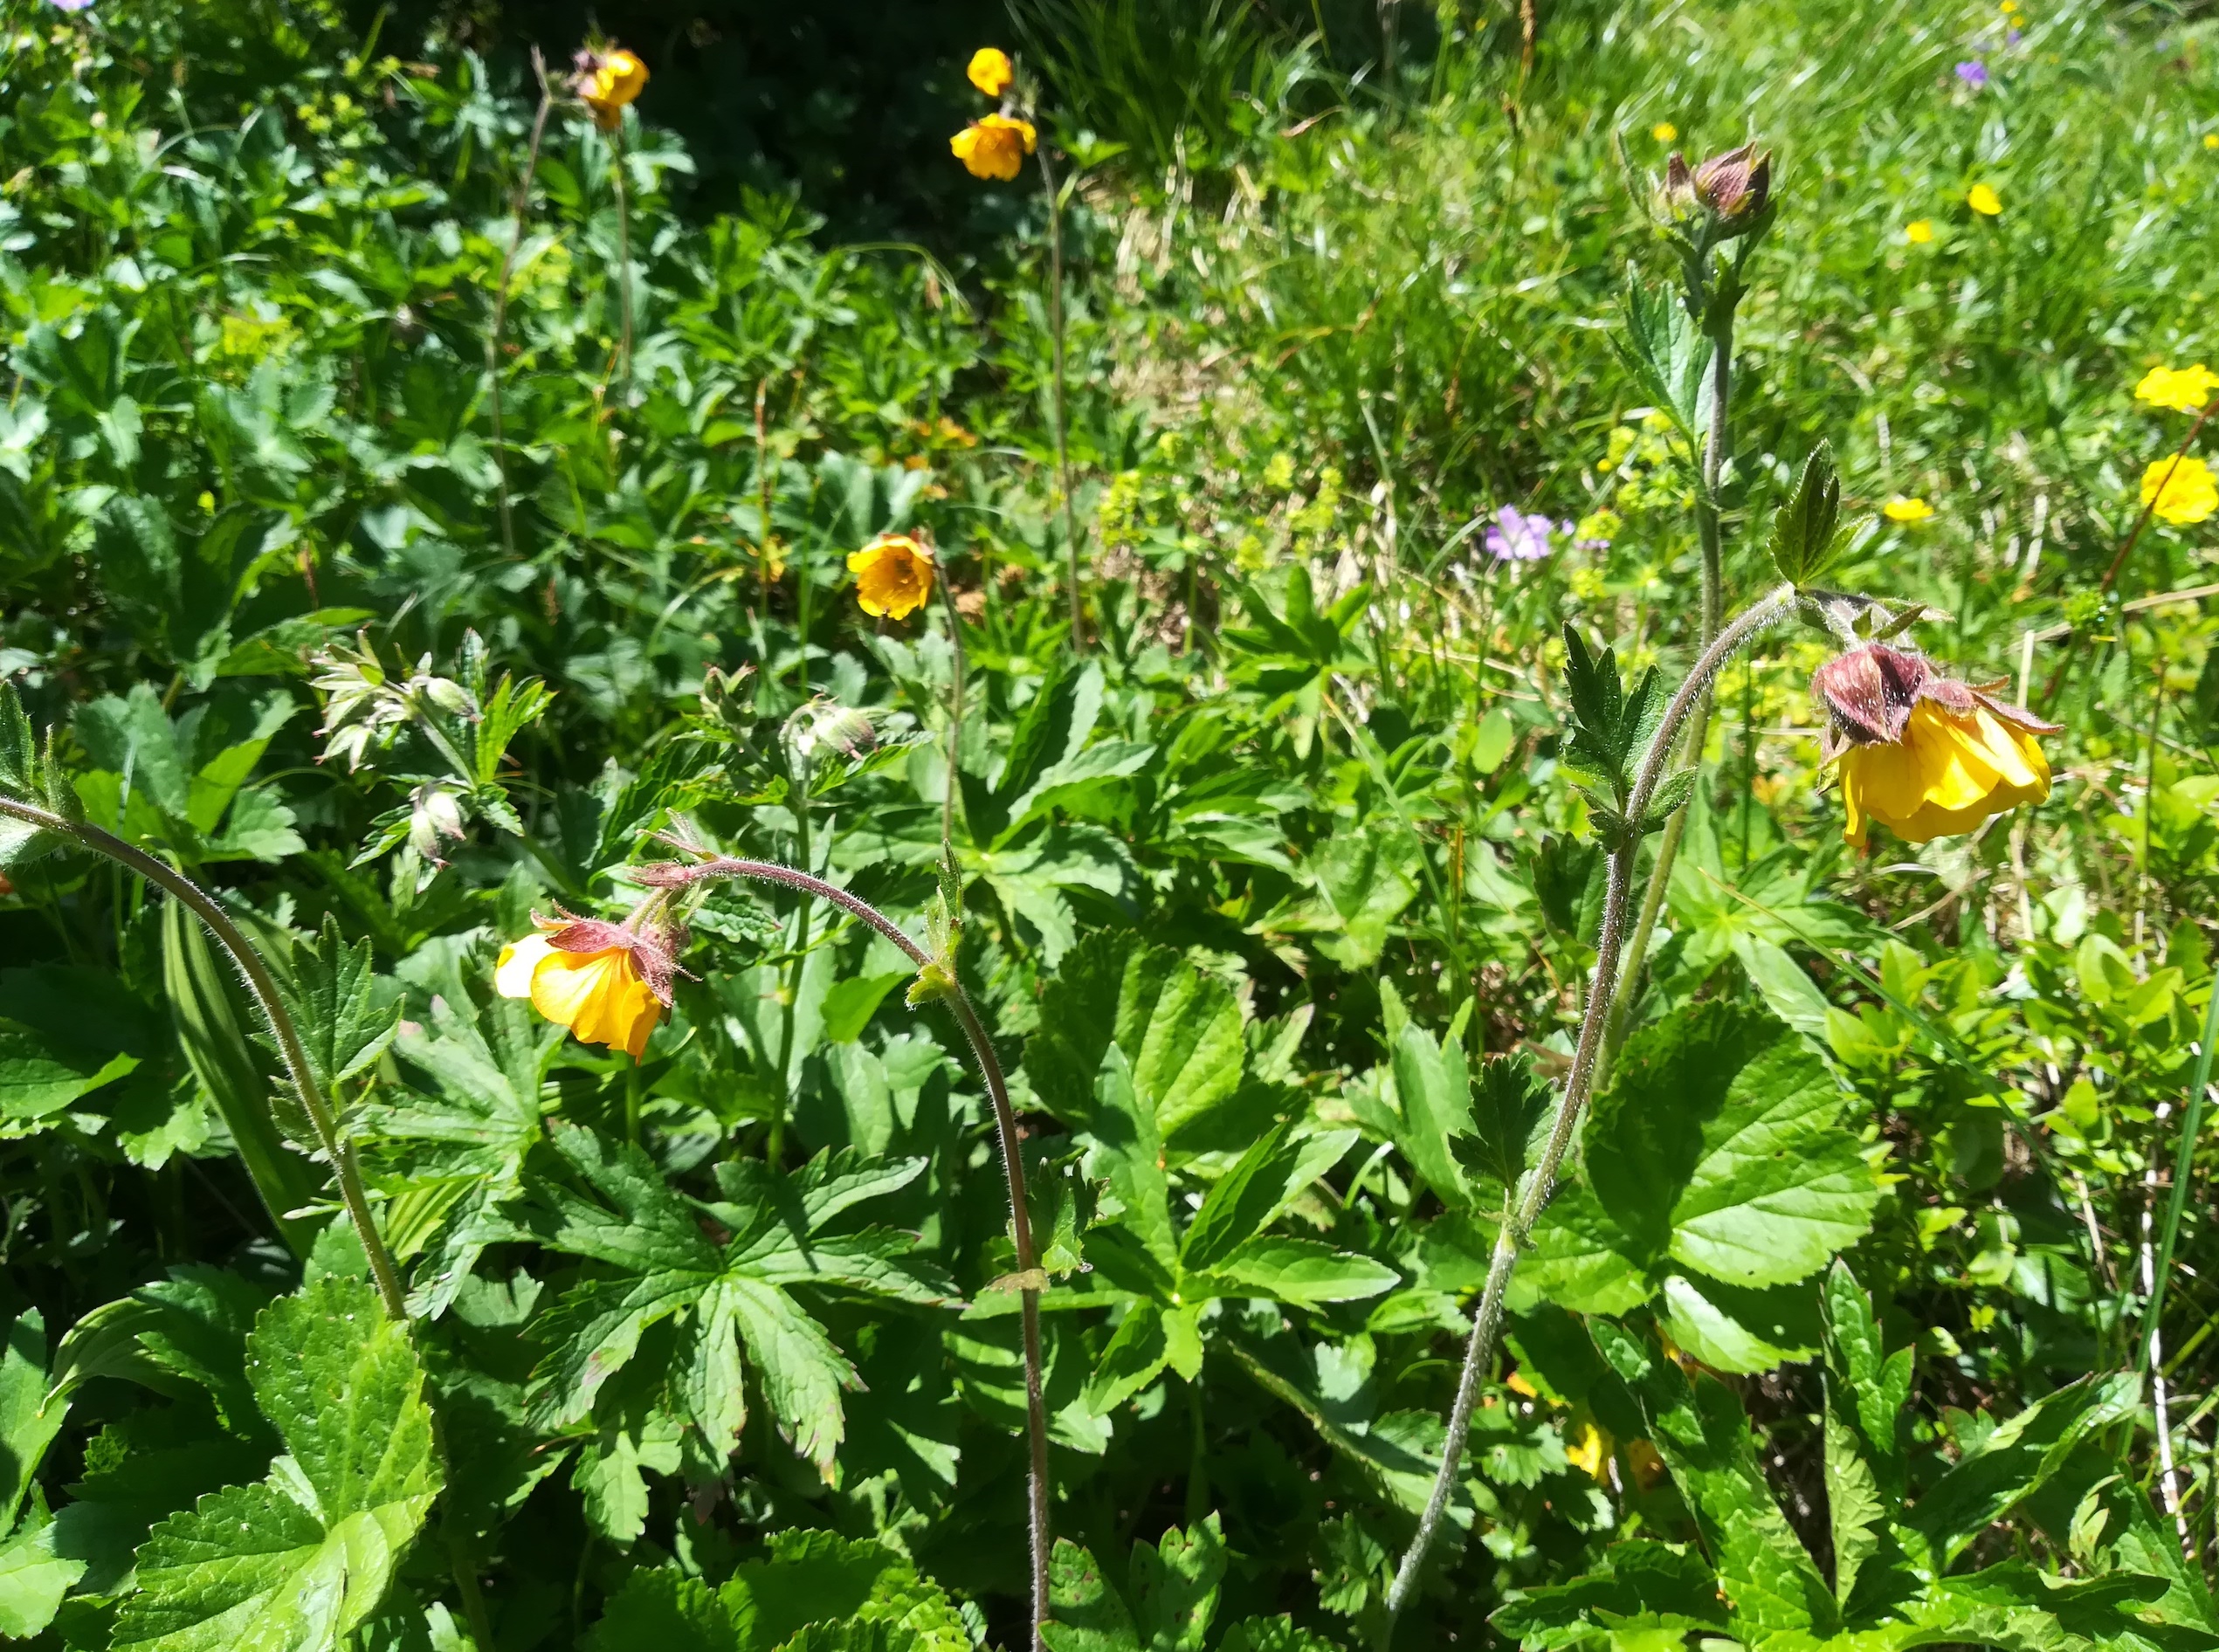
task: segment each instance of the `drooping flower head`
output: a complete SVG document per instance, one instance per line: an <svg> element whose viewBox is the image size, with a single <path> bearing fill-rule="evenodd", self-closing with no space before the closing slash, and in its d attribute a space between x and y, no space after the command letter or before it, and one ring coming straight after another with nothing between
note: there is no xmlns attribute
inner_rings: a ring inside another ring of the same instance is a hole
<svg viewBox="0 0 2219 1652"><path fill-rule="evenodd" d="M1573 523L1555 524L1543 514L1520 513L1514 506L1506 505L1498 509L1496 524L1485 531L1484 542L1487 552L1499 562L1529 561L1545 559L1551 552L1553 536L1557 533L1571 534L1575 530Z"/></svg>
<svg viewBox="0 0 2219 1652"><path fill-rule="evenodd" d="M538 932L504 946L496 963L495 988L504 997L528 1000L539 1015L569 1029L581 1042L624 1050L636 1060L643 1057L649 1036L672 1002L672 978L678 972L674 955L685 946L685 929L651 916L618 924L561 913L554 920L534 915ZM661 912L662 900L656 897L643 912Z"/></svg>
<svg viewBox="0 0 2219 1652"><path fill-rule="evenodd" d="M2219 510L2219 480L2203 459L2194 456L2182 456L2154 461L2147 466L2140 483L2140 501L2161 520L2173 526L2185 526L2202 522Z"/></svg>
<svg viewBox="0 0 2219 1652"><path fill-rule="evenodd" d="M1036 151L1037 130L1029 120L996 113L982 116L950 139L951 152L975 177L1006 181L1016 179L1026 156Z"/></svg>
<svg viewBox="0 0 2219 1652"><path fill-rule="evenodd" d="M1009 56L996 47L981 47L971 58L966 71L968 79L984 96L999 99L1011 83L1014 72L1012 63Z"/></svg>
<svg viewBox="0 0 2219 1652"><path fill-rule="evenodd" d="M650 77L644 65L632 52L620 48L605 50L583 47L574 57L575 71L572 83L574 93L590 108L597 126L603 131L614 130L620 123L623 110L636 99Z"/></svg>
<svg viewBox="0 0 2219 1652"><path fill-rule="evenodd" d="M931 550L910 535L886 533L847 557L848 569L858 575L858 601L864 612L873 616L902 619L925 604L934 588L935 561Z"/></svg>
<svg viewBox="0 0 2219 1652"><path fill-rule="evenodd" d="M2025 802L2041 802L2050 792L2050 769L2034 736L2059 729L1969 685L1945 677L1921 655L1875 643L1862 645L1828 662L1813 676L1813 692L1829 718L1822 742L1823 759L1837 768L1845 811L1844 837L1860 850L1867 846L1870 821L1878 821L1910 843L1970 831L1988 817Z"/></svg>
<svg viewBox="0 0 2219 1652"><path fill-rule="evenodd" d="M2159 407L2183 412L2201 412L2219 389L2219 376L2200 362L2184 369L2162 366L2154 367L2135 386L2134 395L2138 400Z"/></svg>

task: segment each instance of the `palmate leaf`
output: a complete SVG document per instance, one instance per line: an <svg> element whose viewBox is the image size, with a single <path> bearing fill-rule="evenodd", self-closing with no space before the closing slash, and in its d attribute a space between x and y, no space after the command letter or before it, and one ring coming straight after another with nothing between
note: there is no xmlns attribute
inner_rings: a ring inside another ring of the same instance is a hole
<svg viewBox="0 0 2219 1652"><path fill-rule="evenodd" d="M327 1278L264 1311L249 1341L248 1374L259 1408L288 1448L266 1482L221 1490L160 1524L137 1553L138 1590L122 1603L112 1645L155 1652L314 1652L335 1648L375 1612L441 1484L420 1367L405 1327L384 1318L374 1291L353 1280Z"/></svg>
<svg viewBox="0 0 2219 1652"><path fill-rule="evenodd" d="M712 1471L731 1454L745 1420L742 1362L753 1368L781 1431L828 1481L844 1426L840 1394L859 1380L845 1356L789 1291L798 1284L837 1287L925 1304L954 1298L954 1284L910 1254L913 1240L881 1230L827 1235L820 1229L854 1204L905 1187L924 1170L923 1160L882 1161L823 1154L796 1176L779 1178L753 1161L728 1161L718 1168L725 1201L697 1208L672 1191L644 1153L570 1125L555 1129L552 1143L596 1197L542 1184L531 1222L548 1246L616 1268L620 1277L576 1284L538 1324L536 1336L549 1350L534 1377L533 1412L541 1428L565 1429L589 1416L605 1383L630 1363L647 1330L679 1315L680 1359L666 1380L672 1402L695 1429L686 1443ZM703 1229L704 1215L726 1226L733 1236L718 1245Z"/></svg>
<svg viewBox="0 0 2219 1652"><path fill-rule="evenodd" d="M399 1030L401 1007L397 1002L383 1011L376 1007L371 944L367 940L348 946L334 916L327 913L318 941L295 947L290 981L279 982L286 1006L298 1028L312 1071L327 1093L367 1069L382 1055Z"/></svg>

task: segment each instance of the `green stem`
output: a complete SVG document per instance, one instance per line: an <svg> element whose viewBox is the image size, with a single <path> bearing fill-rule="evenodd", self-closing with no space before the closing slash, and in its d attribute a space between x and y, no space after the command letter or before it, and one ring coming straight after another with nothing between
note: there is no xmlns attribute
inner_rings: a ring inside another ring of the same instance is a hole
<svg viewBox="0 0 2219 1652"><path fill-rule="evenodd" d="M510 285L529 206L530 193L554 98L543 58L537 46L532 49L532 59L541 86L541 96L531 132L526 164L513 204L511 234L500 269L487 356L493 455L496 462L499 515L504 551L513 556L515 547L504 428L503 375L500 355Z"/></svg>
<svg viewBox="0 0 2219 1652"><path fill-rule="evenodd" d="M1048 1451L1037 1285L1030 1284L1021 1288L1030 1468L1029 1514L1033 1652L1046 1652L1039 1628L1049 1620L1048 1566L1051 1545ZM1030 1214L1017 1125L1001 1063L967 994L951 974L947 1001L970 1046L993 1106L1010 1203L1017 1272L1022 1276L1035 1274L1038 1265ZM921 970L939 961L886 913L849 891L794 867L729 857L712 857L670 869L670 881L677 885L714 878L739 878L771 884L825 900L865 922L895 945ZM702 852L678 843L688 854Z"/></svg>
<svg viewBox="0 0 2219 1652"><path fill-rule="evenodd" d="M349 1145L341 1137L332 1112L274 980L258 953L214 898L177 871L102 829L0 796L0 814L66 838L118 864L163 890L194 912L230 954L272 1030L284 1064L333 1169L344 1205L362 1242L386 1312L394 1320L406 1320L405 1298L396 1266L376 1225Z"/></svg>
<svg viewBox="0 0 2219 1652"><path fill-rule="evenodd" d="M1064 254L1061 192L1050 158L1049 146L1043 143L1036 153L1048 201L1051 260L1051 276L1048 297L1051 348L1051 384L1053 437L1066 552L1066 574L1072 644L1076 652L1085 654L1086 646L1067 435L1065 348L1064 303Z"/></svg>
<svg viewBox="0 0 2219 1652"><path fill-rule="evenodd" d="M1709 650L1718 636L1722 616L1722 530L1719 491L1724 465L1731 455L1728 413L1731 395L1733 316L1730 306L1712 333L1712 387L1713 408L1702 455L1702 489L1696 511L1701 553L1699 650ZM1615 1006L1602 1056L1605 1070L1626 1036L1628 1014L1667 894L1671 876L1688 816L1685 805L1670 820L1661 837L1637 917L1626 947L1625 978L1629 989ZM1712 695L1707 682L1687 727L1683 763L1699 768L1707 738L1712 712Z"/></svg>
<svg viewBox="0 0 2219 1652"><path fill-rule="evenodd" d="M629 392L631 382L634 331L628 190L625 176L625 157L621 120L610 134L614 159L613 173L617 211L621 328L618 368L618 383Z"/></svg>
<svg viewBox="0 0 2219 1652"><path fill-rule="evenodd" d="M1601 1063L1603 1038L1619 986L1630 977L1618 968L1639 837L1637 830L1609 855L1595 975L1573 1063L1540 1160L1521 1184L1524 1194L1504 1215L1470 1336L1434 1485L1410 1547L1404 1554L1388 1594L1379 1645L1384 1650L1414 1588L1451 1499L1481 1373L1491 1369L1512 1273L1534 1224L1550 1198ZM1623 809L1627 821L1642 822L1670 763L1671 752L1696 702L1707 695L1719 668L1761 631L1793 610L1795 587L1782 585L1721 631L1670 702L1637 773Z"/></svg>

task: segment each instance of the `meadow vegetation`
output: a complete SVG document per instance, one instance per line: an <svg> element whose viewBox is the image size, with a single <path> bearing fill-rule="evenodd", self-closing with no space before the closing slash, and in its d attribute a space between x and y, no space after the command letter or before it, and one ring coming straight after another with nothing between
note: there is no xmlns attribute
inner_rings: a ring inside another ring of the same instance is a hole
<svg viewBox="0 0 2219 1652"><path fill-rule="evenodd" d="M55 1649L1321 1652L1423 1647L2174 1652L2219 1646L2219 1373L2209 1133L2219 891L2219 493L2204 417L2219 387L2219 34L2201 10L2084 0L1324 4L1016 0L992 38L893 30L906 121L939 121L914 155L778 165L676 136L718 131L713 76L663 77L677 34L581 38L540 64L463 16L355 16L327 0L0 0L0 1636ZM838 112L801 76L767 131L836 145Z"/></svg>

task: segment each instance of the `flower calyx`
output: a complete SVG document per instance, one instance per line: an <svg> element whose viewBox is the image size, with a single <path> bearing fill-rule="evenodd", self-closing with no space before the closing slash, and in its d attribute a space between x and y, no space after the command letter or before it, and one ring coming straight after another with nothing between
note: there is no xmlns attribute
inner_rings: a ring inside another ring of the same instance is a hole
<svg viewBox="0 0 2219 1652"><path fill-rule="evenodd" d="M1970 718L1983 711L2009 727L2029 734L2058 733L2063 726L2043 720L2024 708L1995 699L1992 692L2002 683L1977 686L1946 676L1923 655L1877 642L1864 644L1827 662L1813 675L1813 693L1828 715L1828 726L1822 737L1822 758L1830 763L1853 747L1902 744L1914 709L1923 701L1954 717Z"/></svg>
<svg viewBox="0 0 2219 1652"><path fill-rule="evenodd" d="M573 953L628 953L637 974L665 1009L672 1005L672 979L679 974L695 979L675 961L691 938L685 924L671 911L667 897L658 891L651 896L622 923L581 917L558 907L553 920L534 912L534 923L554 950Z"/></svg>

